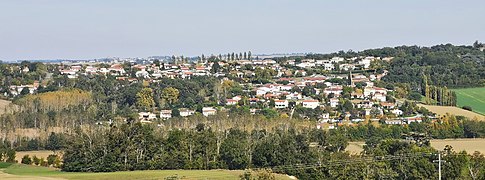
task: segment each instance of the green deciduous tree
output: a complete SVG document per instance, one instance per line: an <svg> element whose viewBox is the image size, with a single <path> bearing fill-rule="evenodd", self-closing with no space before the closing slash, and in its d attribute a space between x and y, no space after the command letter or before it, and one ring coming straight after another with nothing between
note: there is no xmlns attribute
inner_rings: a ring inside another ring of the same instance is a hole
<svg viewBox="0 0 485 180"><path fill-rule="evenodd" d="M142 88L136 95L136 101L137 107L141 110L145 111L150 110L154 107L155 103L153 97L153 90L150 88Z"/></svg>
<svg viewBox="0 0 485 180"><path fill-rule="evenodd" d="M161 94L161 98L171 105L173 105L176 101L177 103L180 94L179 90L175 88L171 87L168 87L163 89Z"/></svg>

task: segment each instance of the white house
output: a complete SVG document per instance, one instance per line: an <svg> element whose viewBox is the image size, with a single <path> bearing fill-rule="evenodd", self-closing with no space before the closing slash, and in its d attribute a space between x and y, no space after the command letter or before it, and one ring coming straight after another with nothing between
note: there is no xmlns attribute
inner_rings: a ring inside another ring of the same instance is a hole
<svg viewBox="0 0 485 180"><path fill-rule="evenodd" d="M403 111L398 109L395 109L390 111L397 116L401 116L403 113Z"/></svg>
<svg viewBox="0 0 485 180"><path fill-rule="evenodd" d="M139 120L143 122L144 121L151 121L156 119L156 114L149 112L142 112L138 113L139 115Z"/></svg>
<svg viewBox="0 0 485 180"><path fill-rule="evenodd" d="M286 99L291 100L296 100L301 99L303 98L302 94L297 92L292 92L294 93L291 93L287 95L286 94Z"/></svg>
<svg viewBox="0 0 485 180"><path fill-rule="evenodd" d="M91 66L87 66L85 70L86 73L93 74L97 72L98 70L98 68Z"/></svg>
<svg viewBox="0 0 485 180"><path fill-rule="evenodd" d="M364 66L365 70L366 69L370 67L371 63L375 58L373 57L367 57L359 61L359 64Z"/></svg>
<svg viewBox="0 0 485 180"><path fill-rule="evenodd" d="M306 68L315 67L315 63L307 62L304 62L300 63L296 65L297 67Z"/></svg>
<svg viewBox="0 0 485 180"><path fill-rule="evenodd" d="M181 108L180 110L179 108L180 116L185 117L193 115L195 112L194 110L190 110L185 108Z"/></svg>
<svg viewBox="0 0 485 180"><path fill-rule="evenodd" d="M338 86L331 86L333 87L325 88L323 92L327 95L332 93L338 96L339 95L343 92L343 91L342 87Z"/></svg>
<svg viewBox="0 0 485 180"><path fill-rule="evenodd" d="M120 75L125 74L125 71L122 65L120 64L113 64L108 70L107 68L108 73L110 71L116 72L114 73Z"/></svg>
<svg viewBox="0 0 485 180"><path fill-rule="evenodd" d="M149 73L147 71L143 70L139 71L138 70L135 74L137 78L138 77L149 78Z"/></svg>
<svg viewBox="0 0 485 180"><path fill-rule="evenodd" d="M275 108L279 108L277 109L283 108L287 108L288 106L288 101L286 100L275 100Z"/></svg>
<svg viewBox="0 0 485 180"><path fill-rule="evenodd" d="M380 93L376 93L372 98L373 100L382 101L380 102L385 102L387 99L385 94Z"/></svg>
<svg viewBox="0 0 485 180"><path fill-rule="evenodd" d="M320 104L318 100L303 100L302 102L302 106L306 108L314 109L318 107Z"/></svg>
<svg viewBox="0 0 485 180"><path fill-rule="evenodd" d="M410 117L406 118L407 123L409 124L414 122L417 123L421 123L422 122L422 118L420 117Z"/></svg>
<svg viewBox="0 0 485 180"><path fill-rule="evenodd" d="M375 87L365 87L364 90L364 96L368 97L374 95L378 93L385 95L383 96L387 95L387 89L383 88Z"/></svg>
<svg viewBox="0 0 485 180"><path fill-rule="evenodd" d="M224 104L229 105L237 105L238 101L239 100L231 99L226 99L226 103Z"/></svg>
<svg viewBox="0 0 485 180"><path fill-rule="evenodd" d="M203 107L202 112L203 115L206 116L215 115L217 112L217 110L212 107Z"/></svg>
<svg viewBox="0 0 485 180"><path fill-rule="evenodd" d="M402 120L399 120L396 119L392 120L385 120L385 123L391 125L399 125L403 124Z"/></svg>
<svg viewBox="0 0 485 180"><path fill-rule="evenodd" d="M161 110L160 114L160 118L164 119L168 119L172 117L172 110Z"/></svg>
<svg viewBox="0 0 485 180"><path fill-rule="evenodd" d="M342 64L338 67L341 67L339 68L346 71L353 70L355 69L355 65L353 64Z"/></svg>
<svg viewBox="0 0 485 180"><path fill-rule="evenodd" d="M265 95L268 91L269 93L271 89L267 87L260 87L256 89L256 96L260 96Z"/></svg>
<svg viewBox="0 0 485 180"><path fill-rule="evenodd" d="M345 60L343 59L345 58L339 57L333 57L333 58L329 60L333 63L339 63Z"/></svg>

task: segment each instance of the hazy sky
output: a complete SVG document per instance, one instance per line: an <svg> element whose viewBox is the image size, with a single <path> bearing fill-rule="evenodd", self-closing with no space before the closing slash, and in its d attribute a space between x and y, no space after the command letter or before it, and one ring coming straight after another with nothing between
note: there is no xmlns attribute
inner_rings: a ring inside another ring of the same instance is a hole
<svg viewBox="0 0 485 180"><path fill-rule="evenodd" d="M331 52L351 49L356 51L368 48L402 45L417 45L426 46L443 43L464 44L471 44L476 40L485 41L485 0L477 0L317 0L0 0L0 59L6 60L29 59L87 59L107 57L145 57L155 55L185 55L216 54L251 50L253 54L268 53L312 52Z"/></svg>

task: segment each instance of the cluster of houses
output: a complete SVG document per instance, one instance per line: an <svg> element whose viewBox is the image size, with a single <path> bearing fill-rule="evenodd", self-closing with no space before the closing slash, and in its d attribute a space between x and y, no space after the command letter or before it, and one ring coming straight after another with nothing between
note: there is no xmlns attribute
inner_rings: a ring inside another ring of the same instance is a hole
<svg viewBox="0 0 485 180"><path fill-rule="evenodd" d="M155 120L159 117L161 118L159 119L168 119L172 118L173 114L173 110L161 110L159 115L157 118L157 114L150 112L140 112L138 113L140 122L145 122L145 123L149 122L153 122ZM206 116L216 115L217 111L215 108L211 107L203 107L202 110L202 115L208 117ZM179 116L184 117L191 116L195 114L196 112L195 110L191 110L186 108L183 108L179 109Z"/></svg>
<svg viewBox="0 0 485 180"><path fill-rule="evenodd" d="M28 93L31 94L33 94L39 87L40 86L39 81L34 81L33 84L19 85L13 85L9 86L9 91L11 95L16 96L20 95L22 91L26 88L28 89ZM4 95L6 96L8 95L6 91Z"/></svg>
<svg viewBox="0 0 485 180"><path fill-rule="evenodd" d="M393 114L398 118L385 120L386 124L404 124L412 122L421 122L421 117L406 118L402 117L403 112L398 108L400 104L388 101L388 89L374 86L374 82L387 75L387 71L380 73L352 74L352 71L365 70L371 68L372 62L377 60L390 61L392 57L383 58L377 57L357 57L346 59L339 56L324 60L306 59L296 60L296 59L279 62L272 59L256 60L221 61L185 63L152 63L128 65L119 63L101 64L59 65L57 69L60 75L64 75L70 78L76 78L81 75L92 75L96 74L116 76L116 79L134 82L143 79L153 82L161 78L172 78L189 79L194 76L211 76L220 77L225 79L255 77L257 68L274 70L273 82L265 84L250 84L248 91L252 91L253 96L248 99L250 104L274 102L272 108L282 111L289 111L297 105L309 109L324 108L328 107L335 109L341 106L343 102L343 95L345 86L353 87L349 100L354 107L363 110L356 116L348 112L342 112L345 118L353 122L360 122L363 116ZM161 110L158 115L152 112L139 112L139 119L143 122L150 122L156 119L170 119L174 114L171 110ZM37 81L30 85L10 86L10 95L18 96L24 88L28 88L29 93L35 93L40 83ZM309 75L306 70L315 68L322 69L330 72L336 70L351 71L347 74ZM342 119L338 117L332 117L329 113L321 111L320 123L341 123ZM303 89L309 86L313 87L312 92L317 95L323 95L325 100L318 100L304 94L294 89ZM243 98L239 94L220 103L224 106L237 106ZM204 107L200 113L205 116L215 115L218 110L214 107ZM182 108L178 110L180 116L186 117L196 114L195 110ZM349 83L342 84L334 83L329 79L342 79ZM315 86L324 84L323 88L316 88ZM251 109L251 113L255 113L259 109ZM21 72L29 72L24 67ZM360 84L359 88L355 88L356 84Z"/></svg>
<svg viewBox="0 0 485 180"><path fill-rule="evenodd" d="M297 63L295 60L289 60L281 64L272 59L258 60L243 60L224 62L226 61L191 63L164 63L158 64L141 64L131 65L131 67L123 67L123 65L118 63L111 64L111 67L97 67L93 65L82 66L78 65L67 66L63 65L58 67L60 74L65 75L70 78L75 78L80 74L108 74L121 77L128 76L127 72L127 68L135 72L136 78L154 79L161 78L189 78L193 76L214 76L218 77L231 75L237 77L248 77L256 75L253 70L258 67L263 69L267 68L275 70L278 74L274 77L281 77L284 75L295 75L306 76L305 68L314 68L319 67L329 71L335 70L337 66L342 70L350 71L357 69L368 69L372 61L379 60L389 60L393 58L367 57L358 57L347 59L339 57L335 57L327 60L304 59ZM218 63L218 66L228 70L224 72L211 72L214 63ZM296 70L290 67L298 67L302 69ZM252 69L244 68L249 64ZM375 79L378 77L369 77Z"/></svg>

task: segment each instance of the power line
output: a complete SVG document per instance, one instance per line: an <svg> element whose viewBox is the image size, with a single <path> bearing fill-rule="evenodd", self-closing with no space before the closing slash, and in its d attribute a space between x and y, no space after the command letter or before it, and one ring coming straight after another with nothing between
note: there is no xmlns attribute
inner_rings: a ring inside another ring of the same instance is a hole
<svg viewBox="0 0 485 180"><path fill-rule="evenodd" d="M429 156L433 155L433 153L417 153L413 154L391 155L380 156L368 157L354 159L342 160L335 160L329 161L325 163L301 164L291 165L286 165L276 166L270 167L270 169L277 170L287 170L308 169L312 169L316 168L329 167L345 165L361 163L378 162L387 161L391 161L407 159Z"/></svg>
<svg viewBox="0 0 485 180"><path fill-rule="evenodd" d="M438 156L438 160L434 160L433 162L438 162L438 175L441 180L441 164L446 161L442 160L443 155L441 151L437 153L414 153L395 155L376 156L342 160L333 160L322 163L301 164L285 165L276 166L263 168L254 168L257 169L270 169L274 171L281 171L311 169L326 168L338 166L345 166L353 164L364 163L387 162L399 160L411 159L415 158L428 157ZM461 156L467 154L446 154L446 156Z"/></svg>

